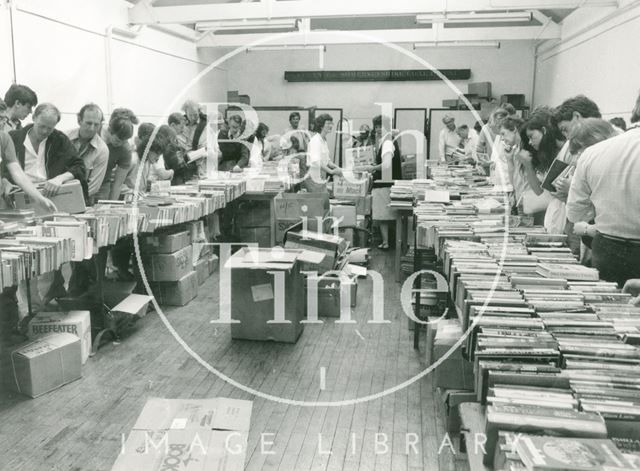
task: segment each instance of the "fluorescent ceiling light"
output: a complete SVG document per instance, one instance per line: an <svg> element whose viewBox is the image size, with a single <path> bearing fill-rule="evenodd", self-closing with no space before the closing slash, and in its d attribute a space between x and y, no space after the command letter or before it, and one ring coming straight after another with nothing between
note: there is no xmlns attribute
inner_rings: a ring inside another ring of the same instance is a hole
<svg viewBox="0 0 640 471"><path fill-rule="evenodd" d="M274 19L272 20L240 20L218 21L209 21L196 23L195 28L200 31L215 30L226 30L259 29L275 29L296 28L298 19Z"/></svg>
<svg viewBox="0 0 640 471"><path fill-rule="evenodd" d="M481 12L476 13L472 12L468 13L454 13L432 14L426 14L416 15L416 23L420 24L427 23L477 23L500 22L522 22L531 21L532 17L532 12L495 12L493 13L489 12L485 13Z"/></svg>
<svg viewBox="0 0 640 471"><path fill-rule="evenodd" d="M251 46L246 49L248 51L274 51L297 50L311 50L326 51L326 46L322 45L265 45L260 45L258 46Z"/></svg>
<svg viewBox="0 0 640 471"><path fill-rule="evenodd" d="M441 42L426 42L414 43L414 49L423 48L455 47L481 47L496 48L500 48L500 42L494 41L443 41Z"/></svg>

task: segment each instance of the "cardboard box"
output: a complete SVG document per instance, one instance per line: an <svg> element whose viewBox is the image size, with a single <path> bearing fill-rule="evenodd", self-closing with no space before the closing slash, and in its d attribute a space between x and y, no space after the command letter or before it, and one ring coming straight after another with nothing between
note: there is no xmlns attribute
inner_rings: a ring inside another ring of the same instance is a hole
<svg viewBox="0 0 640 471"><path fill-rule="evenodd" d="M145 259L145 264L146 274L150 281L156 282L167 281L175 281L179 280L192 271L192 261L193 257L191 245L190 245L170 254L155 254Z"/></svg>
<svg viewBox="0 0 640 471"><path fill-rule="evenodd" d="M68 313L60 312L40 312L29 322L28 331L28 335L29 339L33 339L47 335L57 333L67 333L75 335L80 339L81 349L81 360L83 365L86 362L91 352L92 343L90 311L69 311Z"/></svg>
<svg viewBox="0 0 640 471"><path fill-rule="evenodd" d="M258 227L269 226L270 222L270 201L240 201L234 213L235 221L236 225L242 227Z"/></svg>
<svg viewBox="0 0 640 471"><path fill-rule="evenodd" d="M350 247L364 247L368 246L368 232L359 230L355 228L340 228L338 235L344 239L348 242Z"/></svg>
<svg viewBox="0 0 640 471"><path fill-rule="evenodd" d="M319 234L315 232L307 231L300 231L298 232L289 232L285 244L285 248L307 250L323 253L324 257L318 263L310 262L302 262L301 271L318 271L320 274L335 268L338 260L345 252L348 247L348 243L342 237L328 234Z"/></svg>
<svg viewBox="0 0 640 471"><path fill-rule="evenodd" d="M269 249L255 249L243 248L230 257L225 266L231 270L231 318L240 322L231 324L231 334L233 339L268 340L295 343L302 332L304 325L300 323L304 318L304 286L298 258L302 251L285 249L273 252ZM276 306L283 306L284 313L280 312L289 323L275 323ZM281 299L275 286L276 279L284 285Z"/></svg>
<svg viewBox="0 0 640 471"><path fill-rule="evenodd" d="M271 247L271 232L270 227L238 227L237 231L240 241L248 243L257 243L261 247Z"/></svg>
<svg viewBox="0 0 640 471"><path fill-rule="evenodd" d="M355 205L331 205L331 215L334 219L333 223L337 223L341 227L351 227L356 226L356 209Z"/></svg>
<svg viewBox="0 0 640 471"><path fill-rule="evenodd" d="M500 104L508 103L514 106L516 109L525 107L525 94L502 94L500 100Z"/></svg>
<svg viewBox="0 0 640 471"><path fill-rule="evenodd" d="M167 399L151 398L147 402L114 465L112 471L146 470L153 471L176 469L183 471L207 471L213 469L229 471L243 471L244 465L252 405L251 401L244 401L221 398L205 399Z"/></svg>
<svg viewBox="0 0 640 471"><path fill-rule="evenodd" d="M317 217L312 218L308 218L306 222L308 230L323 233L330 233L332 229L332 220L328 212L321 217L319 221ZM276 244L282 244L284 240L284 236L285 232L297 224L301 223L302 219L298 218L296 219L280 219L276 220Z"/></svg>
<svg viewBox="0 0 640 471"><path fill-rule="evenodd" d="M145 254L171 254L190 245L191 243L191 236L189 232L185 231L174 233L161 233L151 236L144 237L143 249Z"/></svg>
<svg viewBox="0 0 640 471"><path fill-rule="evenodd" d="M113 315L144 317L146 314L148 309L148 305L152 298L150 296L137 294L130 294L130 295L114 307L111 311Z"/></svg>
<svg viewBox="0 0 640 471"><path fill-rule="evenodd" d="M444 390L442 396L443 396L446 421L446 429L448 433L460 433L461 421L459 411L459 404L467 402L477 402L476 394L472 391L466 390Z"/></svg>
<svg viewBox="0 0 640 471"><path fill-rule="evenodd" d="M333 182L333 193L334 197L340 197L348 195L351 196L366 196L368 191L370 182L366 175L358 172L354 172L353 178L348 179L343 176L334 177Z"/></svg>
<svg viewBox="0 0 640 471"><path fill-rule="evenodd" d="M318 316L325 317L339 317L343 308L351 312L351 308L357 307L357 277L348 275L341 273L318 277L317 284L317 302ZM313 299L309 291L313 283L308 277L305 284L306 301ZM308 314L308 304L305 304L306 311Z"/></svg>
<svg viewBox="0 0 640 471"><path fill-rule="evenodd" d="M450 351L453 346L459 339L462 335L462 330L458 319L444 319L438 323L433 350L433 363L446 356L446 357L435 370L434 386L447 389L473 390L474 386L473 367L472 363L463 358L461 345L450 353Z"/></svg>
<svg viewBox="0 0 640 471"><path fill-rule="evenodd" d="M85 201L81 183L77 180L72 180L61 185L60 189L56 195L49 198L56 206L59 212L64 212L72 214L82 213L86 211ZM14 194L14 201L17 209L33 209L36 215L49 214L41 206L32 201L28 195L21 191Z"/></svg>
<svg viewBox="0 0 640 471"><path fill-rule="evenodd" d="M458 105L458 100L457 98L455 99L448 99L442 100L442 107L445 108L453 109L457 109Z"/></svg>
<svg viewBox="0 0 640 471"><path fill-rule="evenodd" d="M198 292L198 276L196 271L192 270L177 281L173 282L160 282L151 284L152 290L159 304L171 306L184 306L197 296Z"/></svg>
<svg viewBox="0 0 640 471"><path fill-rule="evenodd" d="M209 274L213 274L218 267L219 261L218 257L217 256L212 254L207 258L208 264Z"/></svg>
<svg viewBox="0 0 640 471"><path fill-rule="evenodd" d="M315 220L318 215L323 217L329 213L329 197L328 193L282 193L274 198L276 220L293 220L300 221L301 217L305 216L311 220Z"/></svg>
<svg viewBox="0 0 640 471"><path fill-rule="evenodd" d="M353 196L345 195L338 198L337 197L334 201L335 204L339 204L342 202L351 202L355 205L356 211L356 216L370 216L372 211L372 195L360 196Z"/></svg>
<svg viewBox="0 0 640 471"><path fill-rule="evenodd" d="M475 83L468 83L468 93L476 95L480 98L486 98L490 99L492 96L491 92L492 92L491 82L479 82Z"/></svg>
<svg viewBox="0 0 640 471"><path fill-rule="evenodd" d="M11 353L11 374L13 381L8 382L11 389L34 398L56 389L81 377L81 341L76 335L65 333L58 333L37 338L14 349Z"/></svg>
<svg viewBox="0 0 640 471"><path fill-rule="evenodd" d="M202 285L210 276L209 265L209 260L205 259L200 259L195 263L194 268L197 274L198 285Z"/></svg>

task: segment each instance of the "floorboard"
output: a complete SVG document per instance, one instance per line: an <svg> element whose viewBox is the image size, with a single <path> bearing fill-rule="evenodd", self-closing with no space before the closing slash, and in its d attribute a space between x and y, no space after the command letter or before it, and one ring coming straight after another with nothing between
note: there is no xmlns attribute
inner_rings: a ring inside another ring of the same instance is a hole
<svg viewBox="0 0 640 471"><path fill-rule="evenodd" d="M0 392L0 470L73 470L108 471L148 397L197 398L221 396L254 400L246 461L246 470L298 471L460 469L451 453L438 455L437 450L444 434L443 421L437 418L436 397L428 377L384 397L342 406L321 407L295 406L263 399L228 384L191 357L173 337L155 311L139 321L133 330L117 343L107 344L83 368L83 378L34 400L10 392ZM390 324L370 324L374 291L370 279L359 280L357 305L352 314L353 324L335 324L336 319L322 318L323 324L307 326L297 343L291 344L231 340L229 327L211 323L217 316L219 278L216 273L201 286L199 296L186 307L165 309L166 318L178 335L207 363L245 386L272 395L298 401L345 401L379 393L414 376L425 368L423 355L413 350L413 335L400 308L400 285L393 282L393 253L374 250L371 267L384 275L385 317ZM320 387L320 368L326 368L325 390Z"/></svg>

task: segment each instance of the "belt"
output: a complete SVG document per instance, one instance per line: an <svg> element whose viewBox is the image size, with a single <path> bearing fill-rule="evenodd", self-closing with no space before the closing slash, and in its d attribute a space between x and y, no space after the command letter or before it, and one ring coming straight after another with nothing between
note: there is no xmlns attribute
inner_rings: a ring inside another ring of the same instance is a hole
<svg viewBox="0 0 640 471"><path fill-rule="evenodd" d="M629 245L640 246L640 239L630 239L613 236L610 235L597 232L597 236L598 235L606 239L617 242L627 244Z"/></svg>

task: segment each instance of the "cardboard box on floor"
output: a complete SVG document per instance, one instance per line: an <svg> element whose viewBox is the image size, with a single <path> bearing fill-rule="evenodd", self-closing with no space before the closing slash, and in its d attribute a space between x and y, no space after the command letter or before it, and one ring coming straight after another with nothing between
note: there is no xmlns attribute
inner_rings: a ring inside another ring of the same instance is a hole
<svg viewBox="0 0 640 471"><path fill-rule="evenodd" d="M187 304L197 296L198 292L198 276L196 271L192 270L177 281L173 282L159 282L151 284L151 288L159 304L173 306L183 306Z"/></svg>
<svg viewBox="0 0 640 471"><path fill-rule="evenodd" d="M306 219L307 230L322 233L332 233L332 220L329 214L329 212L321 217L310 217ZM276 219L276 244L283 244L285 232L303 221L301 217L296 219Z"/></svg>
<svg viewBox="0 0 640 471"><path fill-rule="evenodd" d="M475 391L463 390L450 390L441 390L441 399L444 403L445 418L447 432L452 433L459 433L460 431L461 421L459 411L459 404L467 402L477 402Z"/></svg>
<svg viewBox="0 0 640 471"><path fill-rule="evenodd" d="M318 215L323 217L329 213L330 206L328 193L282 193L274 198L276 220L294 219L297 223L303 217L310 219L315 219Z"/></svg>
<svg viewBox="0 0 640 471"><path fill-rule="evenodd" d="M10 355L10 371L4 373L12 377L7 382L10 389L34 398L56 389L81 377L81 341L76 335L65 333L58 333L37 338L13 349Z"/></svg>
<svg viewBox="0 0 640 471"><path fill-rule="evenodd" d="M191 234L187 230L173 233L172 232L162 233L157 233L152 236L148 236L143 239L143 244L141 248L145 254L171 254L190 245L191 243Z"/></svg>
<svg viewBox="0 0 640 471"><path fill-rule="evenodd" d="M343 205L337 204L331 206L331 217L335 219L332 221L340 227L351 227L356 226L357 222L356 213L356 209L355 205Z"/></svg>
<svg viewBox="0 0 640 471"><path fill-rule="evenodd" d="M155 254L145 258L144 263L146 274L150 281L158 282L165 281L178 281L186 275L190 273L193 269L192 265L193 255L191 246L190 245L170 254Z"/></svg>
<svg viewBox="0 0 640 471"><path fill-rule="evenodd" d="M213 274L218 267L219 263L219 257L213 254L208 257L207 258L208 264L209 274Z"/></svg>
<svg viewBox="0 0 640 471"><path fill-rule="evenodd" d="M233 339L262 340L269 340L295 343L303 330L303 325L299 322L304 319L304 286L298 258L302 251L282 249L274 252L270 249L254 249L244 248L231 256L225 266L231 270L231 318L240 322L231 324L231 334ZM275 319L275 306L283 302L284 318L291 323L268 323ZM284 286L284 299L276 299L275 279L283 280Z"/></svg>
<svg viewBox="0 0 640 471"><path fill-rule="evenodd" d="M353 203L356 209L356 214L359 216L370 216L372 212L372 195L362 196L342 195L337 198L331 200L331 204Z"/></svg>
<svg viewBox="0 0 640 471"><path fill-rule="evenodd" d="M27 332L29 339L33 339L54 333L67 333L75 335L80 339L81 347L81 360L83 365L86 362L91 352L92 341L91 334L91 323L89 311L70 311L68 312L40 312L30 320Z"/></svg>
<svg viewBox="0 0 640 471"><path fill-rule="evenodd" d="M133 470L156 471L175 469L186 471L207 471L212 470L243 471L247 448L247 438L250 425L252 402L222 398L204 399L170 399L150 398L145 405L111 471L129 471Z"/></svg>
<svg viewBox="0 0 640 471"><path fill-rule="evenodd" d="M318 273L323 273L335 268L339 258L344 255L348 247L348 242L341 237L329 234L319 234L315 232L307 231L287 232L287 238L284 244L285 248L315 251L325 255L319 263L314 263L304 262L301 267L301 271L318 271Z"/></svg>
<svg viewBox="0 0 640 471"><path fill-rule="evenodd" d="M325 317L339 317L343 308L351 312L351 308L356 307L357 303L357 289L358 285L356 276L346 274L342 272L334 274L326 274L317 278L317 308L318 316ZM313 298L309 296L309 291L312 287L314 282L307 276L305 285L306 303ZM308 304L305 304L305 311L308 315Z"/></svg>
<svg viewBox="0 0 640 471"><path fill-rule="evenodd" d="M198 285L202 285L210 276L209 267L209 261L204 258L197 261L194 265L194 269L197 274Z"/></svg>
<svg viewBox="0 0 640 471"><path fill-rule="evenodd" d="M444 361L435 369L434 386L447 389L474 390L473 364L462 357L461 345L449 354L449 352L462 335L462 330L458 319L444 319L438 323L433 348L433 363L446 355Z"/></svg>

